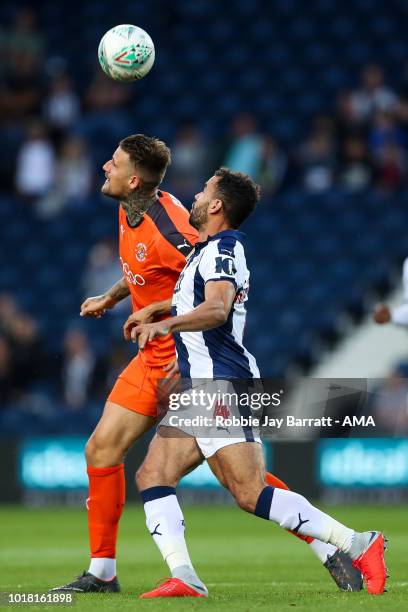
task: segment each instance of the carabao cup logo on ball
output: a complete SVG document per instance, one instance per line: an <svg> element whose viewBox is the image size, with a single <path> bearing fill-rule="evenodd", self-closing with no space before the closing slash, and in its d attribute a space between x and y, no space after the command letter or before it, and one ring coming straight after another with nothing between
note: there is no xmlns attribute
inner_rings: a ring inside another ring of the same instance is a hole
<svg viewBox="0 0 408 612"><path fill-rule="evenodd" d="M100 42L98 50L99 63L106 74L114 80L128 82L138 80L142 78L149 72L153 65L155 57L155 51L153 42L149 35L142 29L136 26L127 24L116 26L105 33Z"/></svg>

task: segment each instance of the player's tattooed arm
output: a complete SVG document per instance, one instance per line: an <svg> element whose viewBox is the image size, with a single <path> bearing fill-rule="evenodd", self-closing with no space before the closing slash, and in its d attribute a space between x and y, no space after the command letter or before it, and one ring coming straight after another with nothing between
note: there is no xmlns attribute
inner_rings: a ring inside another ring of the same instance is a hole
<svg viewBox="0 0 408 612"><path fill-rule="evenodd" d="M108 305L107 308L113 308L117 303L130 295L130 291L127 283L124 277L123 277L108 290L104 295L107 300Z"/></svg>
<svg viewBox="0 0 408 612"><path fill-rule="evenodd" d="M86 299L81 306L80 316L88 316L96 318L100 318L105 314L106 310L113 308L117 303L129 295L129 289L125 279L123 277L104 294Z"/></svg>
<svg viewBox="0 0 408 612"><path fill-rule="evenodd" d="M131 339L131 332L133 328L141 324L150 323L162 316L167 315L171 313L171 299L167 299L159 302L155 302L138 311L131 314L128 318L123 327L124 337L127 341Z"/></svg>

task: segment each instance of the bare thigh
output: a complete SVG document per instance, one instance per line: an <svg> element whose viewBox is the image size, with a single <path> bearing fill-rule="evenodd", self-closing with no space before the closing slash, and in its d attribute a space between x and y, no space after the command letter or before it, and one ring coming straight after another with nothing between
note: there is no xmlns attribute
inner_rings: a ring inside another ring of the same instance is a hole
<svg viewBox="0 0 408 612"><path fill-rule="evenodd" d="M102 416L90 438L86 446L86 456L88 465L95 467L110 467L122 462L127 451L140 436L152 427L155 423L155 418L140 414L108 401L105 406Z"/></svg>
<svg viewBox="0 0 408 612"><path fill-rule="evenodd" d="M193 469L203 461L203 457L194 438L173 427L161 426L158 430L149 447L145 460L136 475L136 482L140 491L155 486L169 486L176 487L182 476Z"/></svg>
<svg viewBox="0 0 408 612"><path fill-rule="evenodd" d="M259 496L265 485L264 477L265 469L262 447L260 444L253 442L243 442L230 445L221 449L207 460L211 468L225 487L229 489L239 505L244 509L250 512L254 511Z"/></svg>

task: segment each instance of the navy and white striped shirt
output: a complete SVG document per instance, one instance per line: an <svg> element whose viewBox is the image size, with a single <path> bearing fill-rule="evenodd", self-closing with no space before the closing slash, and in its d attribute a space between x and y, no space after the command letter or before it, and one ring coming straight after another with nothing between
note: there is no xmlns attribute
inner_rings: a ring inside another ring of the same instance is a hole
<svg viewBox="0 0 408 612"><path fill-rule="evenodd" d="M243 337L246 315L245 303L248 297L249 277L242 240L244 234L235 230L226 230L208 238L205 242L198 242L189 256L176 285L173 296L172 311L173 316L186 314L205 301L205 284L210 281L226 280L233 283L236 290L236 296L227 320L221 327L201 332L179 332L174 334L181 377L185 379L220 378L234 378L243 379L258 378L260 374L255 359L243 346Z"/></svg>

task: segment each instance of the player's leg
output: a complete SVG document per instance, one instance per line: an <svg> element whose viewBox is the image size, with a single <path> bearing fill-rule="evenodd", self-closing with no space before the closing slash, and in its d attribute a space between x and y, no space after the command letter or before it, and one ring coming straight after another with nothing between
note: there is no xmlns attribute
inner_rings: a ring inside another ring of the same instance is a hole
<svg viewBox="0 0 408 612"><path fill-rule="evenodd" d="M53 590L64 591L72 590L85 592L104 591L119 591L119 586L116 577L116 546L118 527L125 501L125 481L123 460L127 451L142 434L152 427L156 419L156 399L154 393L145 393L149 380L149 372L137 356L119 377L106 403L102 416L86 446L87 471L89 480L89 493L87 501L89 535L91 558L89 569L75 581Z"/></svg>
<svg viewBox="0 0 408 612"><path fill-rule="evenodd" d="M218 466L222 471L224 480L241 508L260 517L274 522L285 528L332 544L344 552L349 554L366 579L368 592L376 594L383 593L386 579L386 572L383 555L384 541L382 534L375 532L359 533L345 526L312 505L302 496L294 492L267 486L264 480L264 463L261 445L255 442L229 443L229 444L217 450L215 455ZM213 460L211 455L207 460L211 464Z"/></svg>
<svg viewBox="0 0 408 612"><path fill-rule="evenodd" d="M207 596L207 590L193 568L184 537L185 521L176 496L175 488L183 475L202 462L203 457L194 438L185 434L174 428L160 426L151 443L146 457L136 476L136 482L143 500L147 527L170 570L172 578L153 591L143 594L141 598L195 596Z"/></svg>
<svg viewBox="0 0 408 612"><path fill-rule="evenodd" d="M353 566L351 557L339 550L332 544L323 542L315 538L303 535L293 531L287 530L290 533L306 543L312 551L328 571L340 590L356 592L361 591L363 584L363 580L360 571ZM280 479L269 472L265 472L265 480L266 484L280 489L290 490L288 486ZM217 478L224 487L226 486L223 477L222 471L218 465L216 456L214 454L211 464L211 468Z"/></svg>
<svg viewBox="0 0 408 612"><path fill-rule="evenodd" d="M102 416L86 447L87 470L89 481L89 493L87 501L89 537L90 541L91 560L88 572L98 578L108 581L116 576L116 547L118 528L125 501L124 457L128 450L140 436L152 427L155 421L154 417L144 415L127 409L111 402L107 402Z"/></svg>

